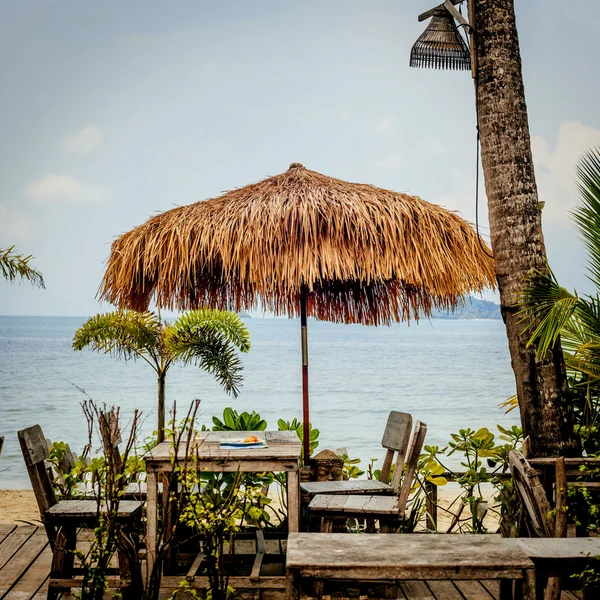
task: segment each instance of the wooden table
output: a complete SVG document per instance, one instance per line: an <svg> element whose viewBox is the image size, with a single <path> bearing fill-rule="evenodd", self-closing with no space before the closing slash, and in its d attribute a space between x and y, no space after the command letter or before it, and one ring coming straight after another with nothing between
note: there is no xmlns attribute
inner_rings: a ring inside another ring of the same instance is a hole
<svg viewBox="0 0 600 600"><path fill-rule="evenodd" d="M190 447L196 457L196 451L200 459L193 463L195 468L209 472L285 472L287 477L287 492L288 526L289 532L299 531L300 506L299 483L299 470L301 451L301 444L295 431L263 431L253 432L225 431L223 432L202 432L198 440ZM156 553L159 494L158 495L159 473L172 473L174 462L171 456L172 446L171 441L164 441L145 455L147 478L147 530L146 535L148 572L151 572ZM253 435L267 442L268 448L245 448L232 450L219 447L221 441L248 437ZM185 443L182 443L177 458L180 465L185 461Z"/></svg>
<svg viewBox="0 0 600 600"><path fill-rule="evenodd" d="M524 598L530 600L535 599L535 579L534 564L519 546L498 536L488 535L380 534L292 533L288 540L286 566L288 577L288 599L296 600L300 599L300 581L302 577L314 578L319 583L330 580L396 581L403 580L460 580L495 579L500 580L500 598L512 598L512 580L522 581Z"/></svg>

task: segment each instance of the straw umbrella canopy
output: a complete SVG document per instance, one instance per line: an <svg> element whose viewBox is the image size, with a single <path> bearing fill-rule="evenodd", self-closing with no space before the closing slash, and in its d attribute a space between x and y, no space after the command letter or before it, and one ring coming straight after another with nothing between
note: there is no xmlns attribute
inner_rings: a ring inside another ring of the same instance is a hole
<svg viewBox="0 0 600 600"><path fill-rule="evenodd" d="M305 457L308 457L308 364L306 316L341 323L384 325L429 315L433 308L450 308L460 303L466 294L496 285L493 260L470 223L450 211L416 197L362 184L350 183L309 170L294 162L286 172L214 198L161 213L114 240L98 296L121 307L145 311L153 300L158 307L183 310L206 306L239 311L260 306L278 315L301 316L302 338L304 433Z"/></svg>

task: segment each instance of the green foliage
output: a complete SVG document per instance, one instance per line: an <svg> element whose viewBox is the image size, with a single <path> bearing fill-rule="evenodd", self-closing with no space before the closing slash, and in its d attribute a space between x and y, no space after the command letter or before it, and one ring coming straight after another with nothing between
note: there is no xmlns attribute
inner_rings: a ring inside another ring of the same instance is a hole
<svg viewBox="0 0 600 600"><path fill-rule="evenodd" d="M560 338L569 378L569 386L572 392L578 432L582 437L583 448L589 453L600 453L600 444L594 435L600 420L600 189L600 148L594 148L584 155L577 169L578 185L581 203L572 213L580 236L587 251L587 267L589 278L596 287L596 293L588 296L579 296L576 291L570 292L560 285L551 270L534 273L523 294L520 304L525 330L529 337L529 345L536 344L538 354L543 355L554 347Z"/></svg>
<svg viewBox="0 0 600 600"><path fill-rule="evenodd" d="M460 531L468 531L474 533L488 533L483 519L490 508L481 486L485 484L493 485L497 492L496 500L500 501L500 511L493 509L502 520L502 526L507 530L515 527L516 505L512 484L508 478L503 476L508 472L508 454L512 449L519 448L522 441L522 429L516 426L506 429L498 424L499 441L504 443L496 443L496 436L486 428L481 428L477 431L467 428L451 435L451 440L446 448L425 445L419 466L419 476L436 485L444 485L448 482L443 472L449 472L462 489L460 495L451 505L458 503L458 508L453 517L449 532L456 528ZM462 458L460 465L465 469L460 473L454 472L444 464L444 457L459 454ZM468 517L462 517L465 508L468 508Z"/></svg>
<svg viewBox="0 0 600 600"><path fill-rule="evenodd" d="M246 353L250 348L249 333L237 314L211 309L202 309L185 312L171 324L164 321L154 313L123 310L92 316L75 334L72 346L76 350L87 348L121 359L142 359L154 369L158 376L158 396L159 414L164 414L166 375L172 363L193 364L213 375L227 393L237 397L242 381L242 366L236 350ZM159 426L159 440L163 439L164 421Z"/></svg>
<svg viewBox="0 0 600 600"><path fill-rule="evenodd" d="M223 419L221 420L215 416L212 417L213 425L212 431L263 431L267 428L267 423L259 414L254 411L250 413L246 412L239 413L231 407L226 407L223 412Z"/></svg>
<svg viewBox="0 0 600 600"><path fill-rule="evenodd" d="M357 465L361 463L361 460L358 458L350 459L347 453L343 453L339 456L344 462L342 470L342 474L344 479L346 480L360 477L365 474L365 471L360 469Z"/></svg>
<svg viewBox="0 0 600 600"><path fill-rule="evenodd" d="M31 255L27 256L17 254L14 250L14 245L7 249L0 249L0 271L4 279L12 282L18 278L30 281L33 285L45 289L45 285L42 274L29 264L33 258Z"/></svg>
<svg viewBox="0 0 600 600"><path fill-rule="evenodd" d="M303 423L295 418L291 421L285 421L282 419L278 419L278 430L282 431L285 430L291 430L296 431L299 439L303 444L304 438L304 434ZM313 428L312 423L309 423L309 441L310 456L313 456L315 450L319 445L318 439L320 434L320 430ZM302 444L302 461L304 461L304 447Z"/></svg>
<svg viewBox="0 0 600 600"><path fill-rule="evenodd" d="M227 600L233 596L234 591L229 584L229 572L225 560L227 544L230 553L233 549L233 539L236 533L240 532L244 524L258 526L267 518L265 507L270 500L263 495L260 484L243 477L242 473L226 474L214 474L208 482L199 470L192 468L179 472L179 481L184 491L184 499L180 514L180 521L201 536L205 558L204 565L209 582L207 597L216 600Z"/></svg>

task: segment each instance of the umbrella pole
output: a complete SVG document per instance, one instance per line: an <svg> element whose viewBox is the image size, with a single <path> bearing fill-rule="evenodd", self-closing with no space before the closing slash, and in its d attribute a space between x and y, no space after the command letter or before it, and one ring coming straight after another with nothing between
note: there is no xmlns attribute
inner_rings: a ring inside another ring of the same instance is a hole
<svg viewBox="0 0 600 600"><path fill-rule="evenodd" d="M304 458L304 465L307 466L310 460L309 401L308 378L308 349L307 326L307 295L308 293L307 286L303 284L300 291L301 325L302 368L302 385L303 407L303 436Z"/></svg>

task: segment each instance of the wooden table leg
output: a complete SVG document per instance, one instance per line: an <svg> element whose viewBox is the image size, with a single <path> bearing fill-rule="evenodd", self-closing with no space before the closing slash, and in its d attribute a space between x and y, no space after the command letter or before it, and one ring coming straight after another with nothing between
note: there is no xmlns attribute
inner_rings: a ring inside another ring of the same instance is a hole
<svg viewBox="0 0 600 600"><path fill-rule="evenodd" d="M157 507L158 493L158 486L157 473L153 471L147 471L147 512L146 535L146 548L147 582L151 576L156 556L157 534L158 506Z"/></svg>
<svg viewBox="0 0 600 600"><path fill-rule="evenodd" d="M528 569L524 571L523 586L523 598L526 600L536 600L537 591L536 590L536 573L535 569Z"/></svg>
<svg viewBox="0 0 600 600"><path fill-rule="evenodd" d="M288 532L299 532L300 504L299 471L295 471L289 471L286 473L287 479L287 497L288 519Z"/></svg>
<svg viewBox="0 0 600 600"><path fill-rule="evenodd" d="M286 592L287 600L300 600L300 578L297 572L293 569L287 569L286 578Z"/></svg>

